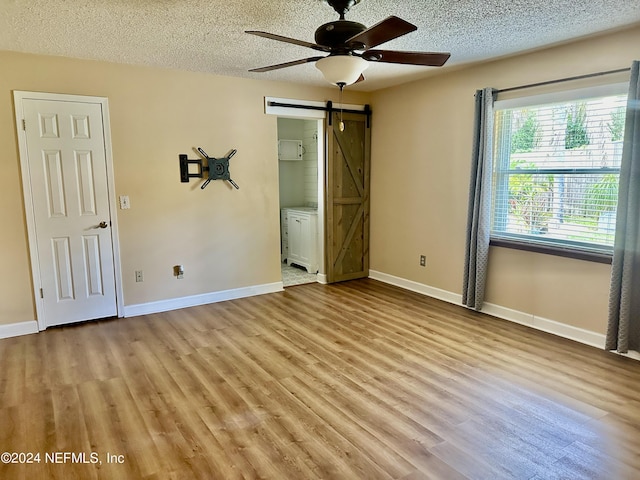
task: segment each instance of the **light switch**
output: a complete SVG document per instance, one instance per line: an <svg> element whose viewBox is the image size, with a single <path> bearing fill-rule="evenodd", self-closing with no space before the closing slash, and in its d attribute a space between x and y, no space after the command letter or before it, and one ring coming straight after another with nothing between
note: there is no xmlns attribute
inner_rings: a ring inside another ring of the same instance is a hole
<svg viewBox="0 0 640 480"><path fill-rule="evenodd" d="M126 195L123 195L119 196L119 201L120 209L130 209L130 201L128 196Z"/></svg>

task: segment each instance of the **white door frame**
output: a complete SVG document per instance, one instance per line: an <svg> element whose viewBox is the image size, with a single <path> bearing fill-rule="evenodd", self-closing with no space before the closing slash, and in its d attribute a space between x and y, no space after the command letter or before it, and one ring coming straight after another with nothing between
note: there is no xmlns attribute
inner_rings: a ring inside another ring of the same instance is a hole
<svg viewBox="0 0 640 480"><path fill-rule="evenodd" d="M22 181L25 213L26 218L32 278L32 284L39 330L46 329L44 302L40 294L40 281L41 275L36 238L36 228L28 156L26 132L23 128L23 100L27 99L87 103L99 104L101 106L104 134L108 196L111 222L111 238L112 242L116 297L117 317L124 317L124 309L118 227L111 138L108 99L104 97L21 91L13 91L14 103Z"/></svg>
<svg viewBox="0 0 640 480"><path fill-rule="evenodd" d="M318 182L318 229L317 233L319 240L318 257L320 260L317 278L319 283L326 283L325 255L324 234L324 207L325 203L324 186L324 177L325 173L324 162L326 145L324 139L324 120L326 116L326 112L321 110L301 109L297 108L275 107L269 104L271 101L276 102L309 106L327 106L324 103L286 99L270 97L265 97L265 113L284 118L296 118L302 120L316 120L317 124L318 158L317 178Z"/></svg>

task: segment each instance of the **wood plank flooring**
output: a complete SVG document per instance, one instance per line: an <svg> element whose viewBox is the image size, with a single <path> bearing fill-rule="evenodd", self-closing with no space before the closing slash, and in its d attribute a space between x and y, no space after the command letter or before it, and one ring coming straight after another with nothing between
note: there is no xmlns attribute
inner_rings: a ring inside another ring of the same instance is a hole
<svg viewBox="0 0 640 480"><path fill-rule="evenodd" d="M640 479L640 362L628 359L370 280L359 280L335 285L309 284L290 288L283 292L159 314L55 328L36 335L0 340L0 451L40 454L40 463L0 463L1 479L404 479Z"/></svg>

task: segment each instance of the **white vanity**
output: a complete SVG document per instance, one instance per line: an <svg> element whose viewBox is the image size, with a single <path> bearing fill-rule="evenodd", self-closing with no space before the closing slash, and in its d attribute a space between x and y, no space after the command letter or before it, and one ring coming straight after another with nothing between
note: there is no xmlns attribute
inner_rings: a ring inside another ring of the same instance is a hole
<svg viewBox="0 0 640 480"><path fill-rule="evenodd" d="M319 268L318 251L318 241L317 226L318 218L317 209L309 207L290 207L281 209L281 239L282 243L281 252L281 260L285 261L289 264L294 264L305 268L310 273L317 273Z"/></svg>

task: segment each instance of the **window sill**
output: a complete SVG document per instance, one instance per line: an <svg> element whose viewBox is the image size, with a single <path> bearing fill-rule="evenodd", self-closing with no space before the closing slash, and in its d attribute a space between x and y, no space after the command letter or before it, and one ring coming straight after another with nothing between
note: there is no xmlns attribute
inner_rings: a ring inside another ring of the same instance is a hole
<svg viewBox="0 0 640 480"><path fill-rule="evenodd" d="M546 254L595 262L597 263L612 264L612 255L605 253L551 245L547 245L528 242L510 239L492 237L490 240L490 246L494 246Z"/></svg>

